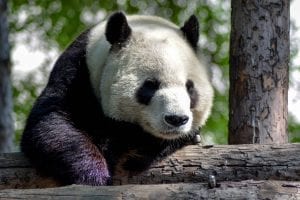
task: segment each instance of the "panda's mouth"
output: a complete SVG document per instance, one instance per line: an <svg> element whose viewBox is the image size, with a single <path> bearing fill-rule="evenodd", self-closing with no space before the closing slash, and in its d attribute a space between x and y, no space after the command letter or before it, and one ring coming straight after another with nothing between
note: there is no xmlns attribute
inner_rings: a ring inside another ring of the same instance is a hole
<svg viewBox="0 0 300 200"><path fill-rule="evenodd" d="M172 130L168 131L164 131L160 132L160 134L170 136L176 137L177 135L177 137L184 134L184 133L181 132L176 130Z"/></svg>
<svg viewBox="0 0 300 200"><path fill-rule="evenodd" d="M192 127L187 126L185 125L177 127L166 125L164 122L158 125L159 124L153 124L148 122L144 123L143 127L144 127L145 130L154 136L159 138L166 139L175 139L188 135L191 131Z"/></svg>
<svg viewBox="0 0 300 200"><path fill-rule="evenodd" d="M160 136L167 139L175 139L183 136L188 134L190 131L185 130L184 127L175 127L177 128L166 126L168 127L164 127L163 129L159 131Z"/></svg>
<svg viewBox="0 0 300 200"><path fill-rule="evenodd" d="M184 132L177 130L173 130L171 131L163 131L159 132L159 137L163 138L164 139L176 139L187 135L191 132L190 131L188 132Z"/></svg>

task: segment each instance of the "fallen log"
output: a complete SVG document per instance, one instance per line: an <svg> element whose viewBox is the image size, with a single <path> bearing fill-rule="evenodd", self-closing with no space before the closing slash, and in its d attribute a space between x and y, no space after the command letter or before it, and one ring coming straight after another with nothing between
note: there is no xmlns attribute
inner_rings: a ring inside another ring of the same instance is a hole
<svg viewBox="0 0 300 200"><path fill-rule="evenodd" d="M149 184L172 183L178 183L182 182L189 183L194 183L207 182L210 175L214 175L217 182L224 181L262 180L273 180L300 181L300 144L273 144L271 145L225 145L209 146L191 145L175 153L161 162L155 164L148 170L138 175L131 175L124 177L114 177L114 185L135 184ZM40 188L61 186L52 179L47 177L42 177L35 171L27 160L21 153L10 153L8 154L0 154L0 189L9 188Z"/></svg>
<svg viewBox="0 0 300 200"><path fill-rule="evenodd" d="M105 200L118 199L128 200L137 199L146 199L153 200L162 199L166 200L183 199L226 199L230 200L235 199L276 199L285 200L300 199L300 182L268 181L259 181L247 180L249 181L235 182L221 182L218 187L213 188L209 188L206 183L190 183L147 185L133 185L111 186L102 186L98 187L74 185L63 187L40 189L29 189L25 190L15 189L0 190L0 199L56 199L60 200L87 199L101 199Z"/></svg>

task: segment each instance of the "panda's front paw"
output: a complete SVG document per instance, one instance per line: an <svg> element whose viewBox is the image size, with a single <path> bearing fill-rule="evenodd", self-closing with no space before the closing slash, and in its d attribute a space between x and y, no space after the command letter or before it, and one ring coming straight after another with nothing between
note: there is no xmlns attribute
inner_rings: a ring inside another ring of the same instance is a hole
<svg viewBox="0 0 300 200"><path fill-rule="evenodd" d="M78 176L73 177L73 182L74 184L85 185L99 186L104 185L111 185L112 183L111 177L108 172L109 171L105 170L102 171L98 169L97 170L93 170L85 172L80 172L80 175Z"/></svg>

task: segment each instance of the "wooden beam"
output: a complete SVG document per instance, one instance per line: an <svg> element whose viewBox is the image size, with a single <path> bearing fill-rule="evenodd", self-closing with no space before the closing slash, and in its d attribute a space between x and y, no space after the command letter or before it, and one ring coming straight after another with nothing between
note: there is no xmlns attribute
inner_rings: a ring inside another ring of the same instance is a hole
<svg viewBox="0 0 300 200"><path fill-rule="evenodd" d="M26 190L14 189L0 190L0 199L57 199L61 200L72 199L101 199L105 200L118 199L128 200L135 199L162 199L166 200L183 199L265 199L279 199L281 200L300 199L300 183L279 181L259 181L247 180L249 181L235 182L221 182L218 187L213 188L209 188L206 183L190 183L147 185L134 185L112 186L102 186L98 187L74 185L63 187L40 189L30 189Z"/></svg>
<svg viewBox="0 0 300 200"><path fill-rule="evenodd" d="M300 144L275 144L271 145L220 145L211 147L209 146L191 145L177 152L159 163L154 164L150 169L138 175L130 175L127 177L114 177L114 185L135 184L149 184L170 183L189 182L189 183L202 182L207 183L209 175L214 175L217 181L240 181L252 179L255 180L277 180L300 181ZM38 188L59 186L59 184L49 178L41 177L31 166L21 153L12 153L10 154L0 154L0 189L9 188Z"/></svg>

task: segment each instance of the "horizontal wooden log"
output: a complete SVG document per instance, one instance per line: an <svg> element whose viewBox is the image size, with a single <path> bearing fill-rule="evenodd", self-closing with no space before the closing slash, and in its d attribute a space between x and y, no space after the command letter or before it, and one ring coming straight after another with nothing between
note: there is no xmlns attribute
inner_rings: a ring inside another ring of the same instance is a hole
<svg viewBox="0 0 300 200"><path fill-rule="evenodd" d="M275 145L227 145L209 146L191 145L177 152L159 163L154 164L150 169L138 175L131 175L123 177L114 177L114 185L127 184L148 184L171 183L187 182L191 183L200 182L207 182L210 175L214 175L217 181L239 181L252 179L255 180L277 180L300 181L300 144L277 144ZM41 177L31 166L21 153L12 153L10 154L0 154L0 189L9 188L38 188L59 186L56 182L49 178Z"/></svg>
<svg viewBox="0 0 300 200"><path fill-rule="evenodd" d="M207 184L203 183L197 183L189 184L185 183L173 184L145 185L134 185L112 186L102 186L98 187L74 185L63 187L40 189L30 189L26 190L20 189L14 189L0 190L0 199L57 199L62 200L85 199L101 199L105 200L118 199L128 200L137 199L146 199L153 200L162 199L166 200L183 199L226 199L230 200L239 199L276 199L285 200L300 199L300 182L267 181L259 181L247 180L249 181L235 182L221 182L216 188L209 188Z"/></svg>

